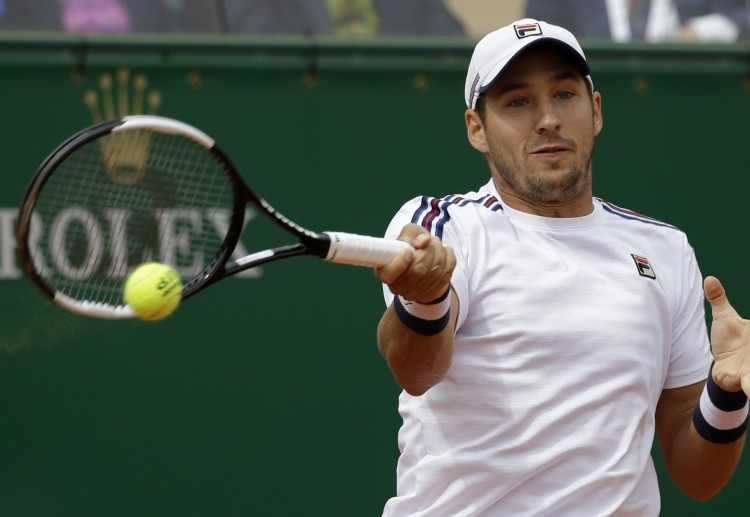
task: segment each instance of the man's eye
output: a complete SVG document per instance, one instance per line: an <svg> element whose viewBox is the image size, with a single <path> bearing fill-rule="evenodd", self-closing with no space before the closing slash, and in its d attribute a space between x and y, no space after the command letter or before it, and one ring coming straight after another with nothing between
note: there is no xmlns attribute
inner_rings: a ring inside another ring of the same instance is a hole
<svg viewBox="0 0 750 517"><path fill-rule="evenodd" d="M507 104L511 107L522 107L526 105L526 101L523 99L515 99L511 101Z"/></svg>
<svg viewBox="0 0 750 517"><path fill-rule="evenodd" d="M558 93L558 97L562 99L568 99L573 97L573 93L569 91L562 91Z"/></svg>

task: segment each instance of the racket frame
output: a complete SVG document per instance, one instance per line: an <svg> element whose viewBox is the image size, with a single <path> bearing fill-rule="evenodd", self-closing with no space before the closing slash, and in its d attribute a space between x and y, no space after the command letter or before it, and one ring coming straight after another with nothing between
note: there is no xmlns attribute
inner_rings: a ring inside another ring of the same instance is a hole
<svg viewBox="0 0 750 517"><path fill-rule="evenodd" d="M19 211L16 234L19 258L24 271L41 292L57 304L69 311L100 318L131 318L135 315L129 306L77 300L50 287L35 269L28 243L33 211L42 189L55 171L71 154L85 145L106 135L124 131L143 129L159 133L177 135L191 139L212 154L227 174L232 184L233 194L233 208L226 235L214 256L200 272L186 282L182 294L183 301L224 278L267 263L295 256L312 255L328 261L374 267L385 263L402 250L411 246L400 241L388 241L378 238L338 232L315 232L302 227L279 212L247 184L229 157L207 134L184 122L156 115L133 115L105 121L81 130L64 141L43 161L25 192ZM245 221L245 209L250 203L277 226L298 239L296 243L260 251L230 262L231 257L240 239ZM375 259L368 256L371 249L380 248L387 244L388 250L375 250Z"/></svg>

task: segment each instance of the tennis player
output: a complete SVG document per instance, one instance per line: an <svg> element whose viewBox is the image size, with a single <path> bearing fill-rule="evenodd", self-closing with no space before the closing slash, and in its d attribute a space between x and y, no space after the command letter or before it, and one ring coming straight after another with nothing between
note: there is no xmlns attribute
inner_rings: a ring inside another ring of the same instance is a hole
<svg viewBox="0 0 750 517"><path fill-rule="evenodd" d="M526 18L489 34L477 44L468 69L465 92L467 140L486 157L492 178L474 192L441 198L419 197L407 202L392 220L386 235L411 243L417 251L406 251L375 273L384 286L387 308L378 327L378 346L403 390L398 403L403 422L398 439L397 494L385 504L384 516L657 516L660 511L660 496L651 450L656 435L671 478L688 496L707 501L724 487L735 469L743 447L750 389L750 323L736 315L716 277L703 278L686 235L675 227L619 207L592 195L592 153L603 124L601 94L595 90L584 53L574 36L563 28ZM713 312L711 348L704 317L704 290Z"/></svg>

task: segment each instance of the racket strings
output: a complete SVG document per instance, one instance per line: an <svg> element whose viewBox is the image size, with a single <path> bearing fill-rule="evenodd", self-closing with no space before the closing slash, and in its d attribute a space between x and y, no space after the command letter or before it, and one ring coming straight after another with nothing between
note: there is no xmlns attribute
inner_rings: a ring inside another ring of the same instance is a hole
<svg viewBox="0 0 750 517"><path fill-rule="evenodd" d="M158 133L143 129L132 129L105 135L78 148L59 162L36 200L31 234L36 242L29 242L32 258L38 273L52 289L77 300L117 306L122 305L121 288L129 272L142 262L157 261L172 264L184 278L191 279L200 274L223 244L229 219L234 208L234 195L232 181L220 160L209 150L190 139L179 135Z"/></svg>

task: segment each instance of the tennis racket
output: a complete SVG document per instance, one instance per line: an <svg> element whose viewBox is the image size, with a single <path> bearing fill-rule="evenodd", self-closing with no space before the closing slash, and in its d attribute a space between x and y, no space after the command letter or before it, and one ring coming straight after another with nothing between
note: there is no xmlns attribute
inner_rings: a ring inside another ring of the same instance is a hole
<svg viewBox="0 0 750 517"><path fill-rule="evenodd" d="M234 274L273 261L307 255L337 263L373 267L385 265L409 245L403 242L340 232L315 232L302 227L278 212L247 185L229 158L208 135L186 123L162 117L137 115L103 122L80 131L63 142L43 162L26 191L20 207L17 226L17 247L23 270L49 299L64 309L86 316L113 319L136 317L132 309L124 303L121 290L129 273L139 264L150 261L164 262L177 269L184 281L183 300ZM257 251L231 261L240 239L249 206L268 217L276 225L296 238L296 242Z"/></svg>

